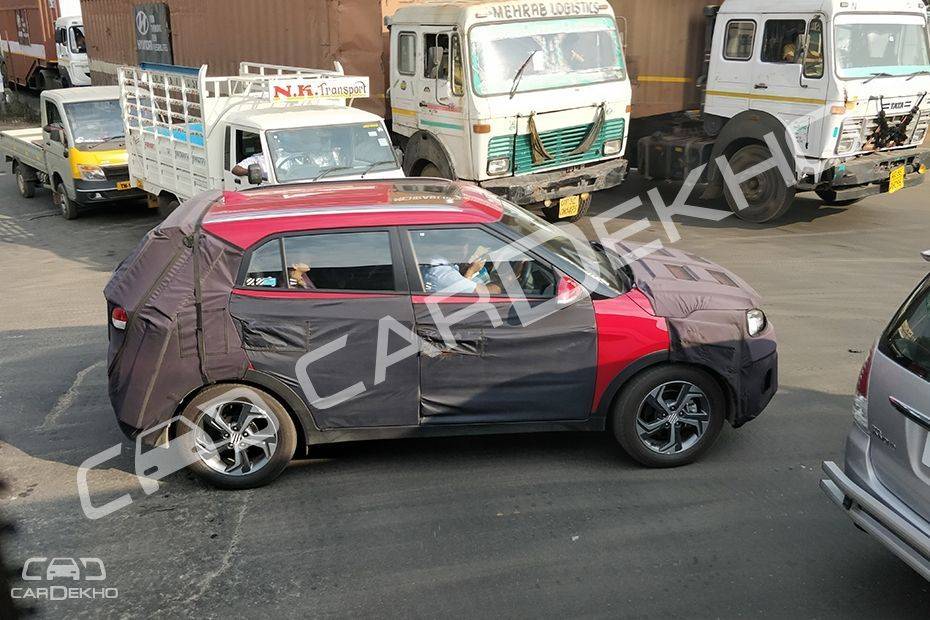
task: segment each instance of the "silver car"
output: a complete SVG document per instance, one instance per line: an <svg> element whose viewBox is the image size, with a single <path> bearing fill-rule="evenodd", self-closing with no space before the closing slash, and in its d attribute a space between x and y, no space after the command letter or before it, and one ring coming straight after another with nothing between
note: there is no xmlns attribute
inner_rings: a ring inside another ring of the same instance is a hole
<svg viewBox="0 0 930 620"><path fill-rule="evenodd" d="M930 580L930 275L928 275L905 302L872 350L860 373L853 405L854 425L846 441L845 465L842 470L833 462L822 463L827 479L821 480L821 487L828 496L845 510L854 523L878 540L925 578ZM930 261L929 251L922 255Z"/></svg>

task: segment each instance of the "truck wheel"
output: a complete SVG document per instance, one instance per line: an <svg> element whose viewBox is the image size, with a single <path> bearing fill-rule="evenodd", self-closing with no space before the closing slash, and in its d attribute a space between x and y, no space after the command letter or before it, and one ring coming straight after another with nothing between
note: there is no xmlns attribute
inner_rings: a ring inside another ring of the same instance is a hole
<svg viewBox="0 0 930 620"><path fill-rule="evenodd" d="M189 467L193 472L214 486L227 489L247 489L265 485L277 478L293 457L297 444L297 430L287 411L279 401L266 392L250 386L235 384L223 384L204 389L182 412L183 421L178 426L177 440L181 441L184 454L193 451L198 457Z"/></svg>
<svg viewBox="0 0 930 620"><path fill-rule="evenodd" d="M22 197L27 198L33 198L35 195L35 179L33 175L28 175L32 178L27 177L28 173L26 167L21 164L17 164L15 170L16 181L18 190Z"/></svg>
<svg viewBox="0 0 930 620"><path fill-rule="evenodd" d="M431 162L427 162L424 166L420 171L420 172L417 176L423 177L442 178L447 178L443 174L439 167Z"/></svg>
<svg viewBox="0 0 930 620"><path fill-rule="evenodd" d="M587 193L587 197L581 197L579 205L579 210L576 215L564 218L559 218L559 206L557 201L552 206L548 207L543 206L541 210L543 215L546 220L552 223L563 222L567 222L572 223L577 221L586 216L590 208L592 201L592 195Z"/></svg>
<svg viewBox="0 0 930 620"><path fill-rule="evenodd" d="M613 431L616 439L634 460L649 467L675 467L692 462L712 445L719 434L725 418L725 398L719 385L709 374L695 367L676 364L670 364L650 368L630 380L622 390L613 406Z"/></svg>
<svg viewBox="0 0 930 620"><path fill-rule="evenodd" d="M771 168L739 185L748 206L740 209L728 186L724 182L724 191L727 202L732 211L741 219L754 223L765 223L780 217L788 210L794 198L796 191L794 187L788 187L777 168ZM732 171L737 174L772 158L771 152L765 145L751 144L740 149L733 154L729 161Z"/></svg>
<svg viewBox="0 0 930 620"><path fill-rule="evenodd" d="M158 210L159 214L163 219L168 217L172 213L180 206L180 202L177 197L166 193L165 195L159 196L157 200L158 204Z"/></svg>
<svg viewBox="0 0 930 620"><path fill-rule="evenodd" d="M837 192L833 190L815 190L815 192L821 199L825 205L832 206L846 206L854 204L862 200L862 198L854 198L837 200Z"/></svg>
<svg viewBox="0 0 930 620"><path fill-rule="evenodd" d="M78 218L78 207L76 203L68 197L66 189L62 181L59 181L53 192L53 201L60 211L62 216L69 221Z"/></svg>

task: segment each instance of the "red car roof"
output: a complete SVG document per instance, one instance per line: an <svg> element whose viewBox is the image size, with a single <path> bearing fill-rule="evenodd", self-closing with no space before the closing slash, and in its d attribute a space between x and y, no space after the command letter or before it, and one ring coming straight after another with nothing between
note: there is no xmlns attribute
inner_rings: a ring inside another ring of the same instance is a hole
<svg viewBox="0 0 930 620"><path fill-rule="evenodd" d="M285 232L339 228L447 224L472 224L498 221L503 211L499 198L473 185L439 179L410 178L406 179L324 182L271 187L238 192L227 192L208 209L202 222L205 230L243 249L270 235Z"/></svg>

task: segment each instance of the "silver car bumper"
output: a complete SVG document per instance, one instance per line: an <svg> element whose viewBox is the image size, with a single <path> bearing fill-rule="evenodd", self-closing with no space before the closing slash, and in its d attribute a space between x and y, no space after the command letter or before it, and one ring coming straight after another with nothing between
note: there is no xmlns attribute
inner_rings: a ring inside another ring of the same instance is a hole
<svg viewBox="0 0 930 620"><path fill-rule="evenodd" d="M823 463L823 470L827 477L821 480L820 485L825 494L838 505L843 508L856 525L872 536L922 576L930 582L930 524L904 505L878 482L867 459L868 435L855 427L847 442L846 464L848 472L856 477L855 481L834 463L828 461ZM865 471L857 471L861 467Z"/></svg>

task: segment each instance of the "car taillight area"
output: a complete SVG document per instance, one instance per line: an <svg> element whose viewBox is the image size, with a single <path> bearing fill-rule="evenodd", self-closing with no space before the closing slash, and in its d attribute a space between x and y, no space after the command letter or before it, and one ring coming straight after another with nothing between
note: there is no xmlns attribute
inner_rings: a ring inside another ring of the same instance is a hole
<svg viewBox="0 0 930 620"><path fill-rule="evenodd" d="M868 428L868 391L869 379L874 351L874 348L869 354L860 371L857 382L853 405L853 416L856 423L867 432Z"/></svg>
<svg viewBox="0 0 930 620"><path fill-rule="evenodd" d="M125 330L128 322L128 314L125 309L119 306L114 306L111 312L111 323L113 327L119 330Z"/></svg>

